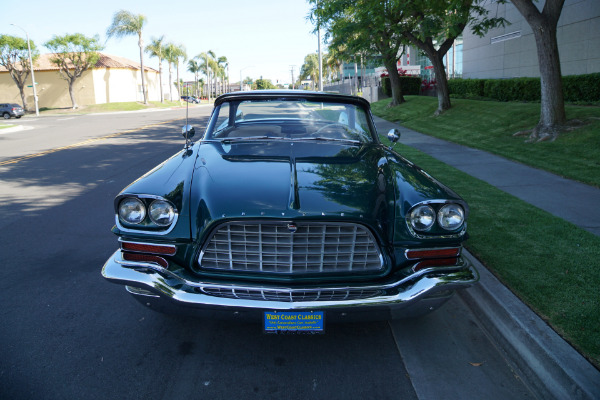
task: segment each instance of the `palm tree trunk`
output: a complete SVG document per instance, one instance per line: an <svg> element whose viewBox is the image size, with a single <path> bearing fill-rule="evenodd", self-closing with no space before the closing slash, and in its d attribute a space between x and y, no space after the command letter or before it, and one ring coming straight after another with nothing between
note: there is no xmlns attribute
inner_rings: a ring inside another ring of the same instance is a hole
<svg viewBox="0 0 600 400"><path fill-rule="evenodd" d="M140 61L141 71L142 89L144 101L144 104L148 104L144 73L145 73L144 69L143 56L143 42L141 32L139 34L139 39L138 43L140 50Z"/></svg>
<svg viewBox="0 0 600 400"><path fill-rule="evenodd" d="M162 82L162 59L159 58L159 79L160 89L161 103L164 103L163 87Z"/></svg>

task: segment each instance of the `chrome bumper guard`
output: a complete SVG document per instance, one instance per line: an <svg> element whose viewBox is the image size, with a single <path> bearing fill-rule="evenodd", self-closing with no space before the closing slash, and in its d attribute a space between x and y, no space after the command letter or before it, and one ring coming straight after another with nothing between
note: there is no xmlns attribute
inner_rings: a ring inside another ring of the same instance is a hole
<svg viewBox="0 0 600 400"><path fill-rule="evenodd" d="M124 261L121 255L121 250L117 250L106 262L102 270L103 277L112 282L125 285L128 291L132 294L143 304L162 312L201 316L242 318L246 316L257 317L265 311L295 311L322 310L327 311L328 321L343 320L376 320L412 317L424 314L441 306L458 289L466 288L479 281L479 275L475 268L465 259L461 258L459 264L453 268L423 270L397 281L378 284L331 285L317 288L291 288L279 286L250 284L246 285L235 285L187 280L156 264ZM344 292L372 292L373 296L359 296L355 298L340 296L330 296L323 300L314 300L315 296L308 300L296 301L298 293L304 294L312 292ZM245 296L223 296L222 292L245 293ZM282 302L279 296L268 295L287 293L291 296ZM249 293L267 293L259 299L246 295Z"/></svg>

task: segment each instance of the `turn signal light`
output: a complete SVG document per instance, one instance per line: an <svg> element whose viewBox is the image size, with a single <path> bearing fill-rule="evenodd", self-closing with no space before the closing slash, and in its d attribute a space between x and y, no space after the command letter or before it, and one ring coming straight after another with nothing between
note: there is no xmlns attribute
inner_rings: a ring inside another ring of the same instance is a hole
<svg viewBox="0 0 600 400"><path fill-rule="evenodd" d="M454 257L458 257L460 254L461 248L460 247L456 248L429 249L406 250L405 254L407 259L411 260L416 259L444 258Z"/></svg>

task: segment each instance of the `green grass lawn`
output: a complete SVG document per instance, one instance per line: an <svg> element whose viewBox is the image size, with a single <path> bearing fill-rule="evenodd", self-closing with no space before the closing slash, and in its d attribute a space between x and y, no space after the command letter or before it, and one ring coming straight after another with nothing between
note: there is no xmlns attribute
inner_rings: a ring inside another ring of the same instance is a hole
<svg viewBox="0 0 600 400"><path fill-rule="evenodd" d="M452 99L452 108L436 118L433 114L437 107L437 98L422 96L405 96L408 102L396 107L388 108L389 100L383 100L372 104L373 113L389 121L397 122L416 131L450 141L486 151L581 182L600 187L600 107L566 105L567 118L583 121L586 125L577 129L563 134L555 142L525 143L526 137L513 137L514 133L533 128L539 120L540 103L523 103Z"/></svg>
<svg viewBox="0 0 600 400"><path fill-rule="evenodd" d="M535 207L408 146L397 144L394 149L461 194L470 205L469 230L470 237L466 245L498 278L596 366L600 367L600 301L598 289L600 282L600 238L563 220ZM397 121L423 133L436 132L435 136L480 148L514 159L524 157L523 162L540 167L545 156L564 165L560 175L569 176L588 165L596 173L586 173L583 181L600 182L598 160L598 122L594 122L583 131L570 133L552 143L525 144L522 138L516 139L511 136L511 132L527 128L525 119L534 125L539 115L539 105L458 100L453 100L456 109L440 117L431 117L437 106L436 99L409 96L409 103L390 110L385 102L374 103L374 113L384 118ZM598 115L599 108L569 107L569 115L575 114L583 117ZM582 160L568 162L569 154L577 154ZM534 162L528 162L528 153ZM491 151L498 147L503 151Z"/></svg>
<svg viewBox="0 0 600 400"><path fill-rule="evenodd" d="M131 111L135 111L156 108L164 108L185 106L186 102L172 101L165 101L164 103L158 102L149 102L149 105L145 105L140 102L123 102L109 103L85 106L81 106L80 108L74 110L69 108L44 108L40 109L40 114L83 114L108 112Z"/></svg>

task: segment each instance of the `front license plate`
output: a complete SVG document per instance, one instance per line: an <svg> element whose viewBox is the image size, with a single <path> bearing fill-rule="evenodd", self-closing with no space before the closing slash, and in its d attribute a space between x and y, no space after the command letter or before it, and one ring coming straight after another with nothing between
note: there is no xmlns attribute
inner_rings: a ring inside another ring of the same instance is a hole
<svg viewBox="0 0 600 400"><path fill-rule="evenodd" d="M264 331L267 333L324 333L325 319L325 312L321 311L315 311L311 312L264 312Z"/></svg>

